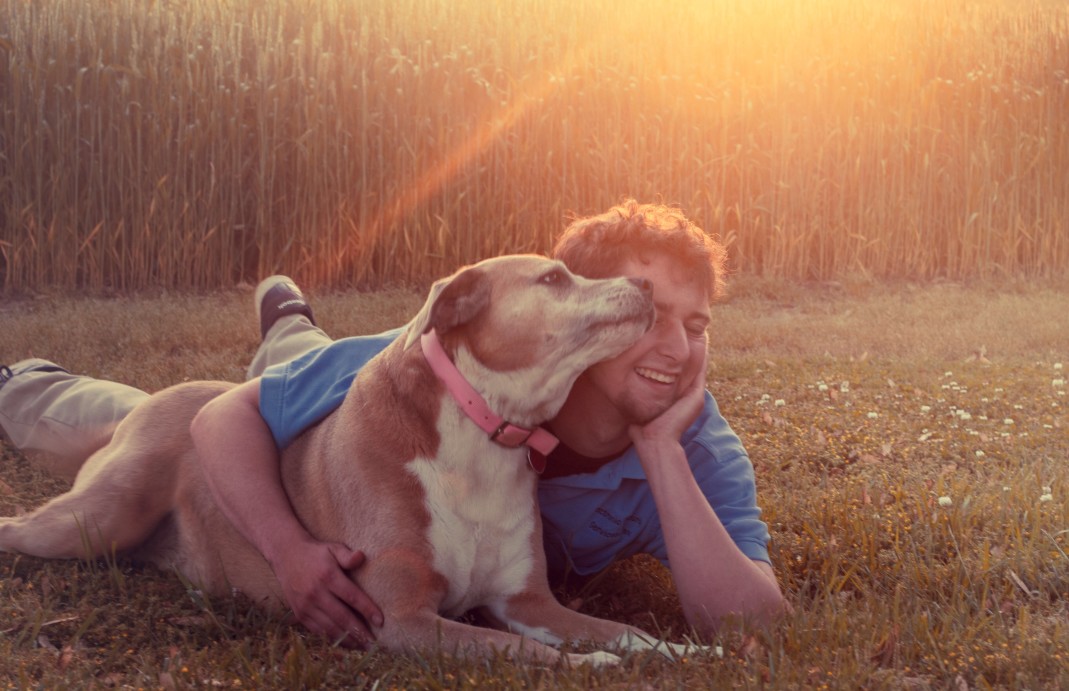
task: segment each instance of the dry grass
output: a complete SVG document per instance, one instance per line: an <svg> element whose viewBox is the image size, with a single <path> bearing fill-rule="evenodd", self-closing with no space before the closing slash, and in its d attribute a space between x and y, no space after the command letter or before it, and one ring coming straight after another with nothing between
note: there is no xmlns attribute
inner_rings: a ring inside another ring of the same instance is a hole
<svg viewBox="0 0 1069 691"><path fill-rule="evenodd" d="M636 1L496 3L419 0L192 0L188 2L1 0L0 5L0 269L5 293L56 289L216 288L282 271L309 285L401 284L445 274L457 265L507 251L544 250L568 212L596 213L626 195L678 204L731 246L734 265L744 273L788 279L846 276L932 278L1065 275L1069 253L1069 9L1058 1L846 0L664 3L651 13L648 4Z"/></svg>
<svg viewBox="0 0 1069 691"><path fill-rule="evenodd" d="M1069 683L1069 556L1069 418L1065 369L1069 366L1069 293L1040 286L1003 290L947 285L810 287L769 282L744 282L728 303L716 307L711 387L755 460L762 506L772 531L774 566L796 610L774 631L723 635L724 657L697 655L680 665L640 656L606 672L518 667L500 660L477 664L440 657L406 658L336 651L237 600L206 601L172 575L127 564L52 562L0 554L0 682L14 688L112 686L180 688L410 687L457 688L815 687L854 688L1065 688ZM247 290L200 298L164 296L107 300L52 298L11 302L1 312L0 361L32 354L151 389L195 376L238 379L257 339ZM562 590L563 599L583 598L583 610L679 635L684 626L667 574L656 564L638 558L617 566L596 582ZM417 308L418 296L402 291L382 294L315 294L317 315L332 334L371 332L401 322ZM59 489L7 447L0 462L0 513L31 507Z"/></svg>

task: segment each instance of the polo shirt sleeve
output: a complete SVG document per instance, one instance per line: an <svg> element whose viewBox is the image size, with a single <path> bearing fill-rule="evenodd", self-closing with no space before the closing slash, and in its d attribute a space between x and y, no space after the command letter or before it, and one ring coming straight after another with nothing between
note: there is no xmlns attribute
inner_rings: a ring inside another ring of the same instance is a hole
<svg viewBox="0 0 1069 691"><path fill-rule="evenodd" d="M260 390L260 412L268 426L279 449L285 448L303 432L320 421L340 406L357 374L364 365L396 339L404 329L395 329L376 335L340 339L322 348L311 351L291 361L267 368L261 377Z"/></svg>

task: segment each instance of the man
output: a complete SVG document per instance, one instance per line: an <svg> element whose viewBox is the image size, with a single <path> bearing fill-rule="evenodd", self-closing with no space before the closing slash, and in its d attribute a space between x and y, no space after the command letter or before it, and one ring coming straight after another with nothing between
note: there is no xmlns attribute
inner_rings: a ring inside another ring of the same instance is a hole
<svg viewBox="0 0 1069 691"><path fill-rule="evenodd" d="M538 491L549 567L554 576L570 569L584 576L599 571L616 559L647 551L669 565L688 622L700 632L709 633L726 617L734 615L765 623L785 607L767 552L768 533L757 509L752 464L704 386L711 302L722 290L724 250L676 210L628 201L601 215L575 221L565 230L553 253L575 272L592 278L623 275L651 280L658 314L654 327L624 354L592 367L578 379L560 413L547 425L562 443L550 457ZM207 404L194 421L191 430L213 493L229 519L269 561L297 618L310 630L353 644L366 643L383 618L380 610L346 574L365 559L357 547L317 541L297 520L281 485L278 449L338 406L358 369L401 332L333 341L315 326L312 312L299 290L284 276L262 281L256 293L263 343L248 371L251 379ZM36 420L56 420L55 399L72 409L69 400L90 395L136 401L135 393L61 372L52 363L12 367L22 400L31 402L18 422L10 418L4 388L0 388L0 422L18 446L46 449L26 432ZM86 449L106 441L115 420L107 419L78 444ZM30 375L54 378L51 385L31 386Z"/></svg>

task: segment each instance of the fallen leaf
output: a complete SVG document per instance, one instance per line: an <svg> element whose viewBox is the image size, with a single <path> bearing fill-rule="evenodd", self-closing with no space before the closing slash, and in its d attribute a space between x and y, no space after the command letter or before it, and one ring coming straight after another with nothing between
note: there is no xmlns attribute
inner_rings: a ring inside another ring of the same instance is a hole
<svg viewBox="0 0 1069 691"><path fill-rule="evenodd" d="M882 667L890 666L893 662L896 654L897 642L899 635L899 628L897 623L892 629L876 646L873 653L870 656L870 660L875 664Z"/></svg>
<svg viewBox="0 0 1069 691"><path fill-rule="evenodd" d="M763 655L763 651L764 647L756 637L752 635L748 635L741 643L737 651L738 656L748 659L755 659Z"/></svg>
<svg viewBox="0 0 1069 691"><path fill-rule="evenodd" d="M74 657L75 651L69 646L64 646L59 656L57 663L57 667L61 670L65 670L70 664Z"/></svg>
<svg viewBox="0 0 1069 691"><path fill-rule="evenodd" d="M1016 573L1015 571L1011 570L1009 572L1009 576L1012 582L1030 598L1034 598L1039 596L1039 591L1030 589Z"/></svg>

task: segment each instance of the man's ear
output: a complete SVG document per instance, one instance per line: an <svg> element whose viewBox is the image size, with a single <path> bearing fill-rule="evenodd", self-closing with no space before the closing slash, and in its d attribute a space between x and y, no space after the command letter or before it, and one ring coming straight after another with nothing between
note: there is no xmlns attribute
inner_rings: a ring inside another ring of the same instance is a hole
<svg viewBox="0 0 1069 691"><path fill-rule="evenodd" d="M438 281L432 287L427 301L410 324L407 335L405 348L409 347L424 333L432 328L439 334L444 334L455 327L468 323L487 307L490 301L490 282L479 268L468 267L460 270L452 276Z"/></svg>

